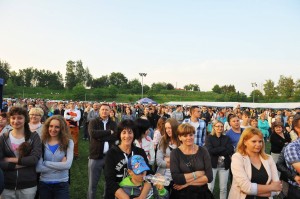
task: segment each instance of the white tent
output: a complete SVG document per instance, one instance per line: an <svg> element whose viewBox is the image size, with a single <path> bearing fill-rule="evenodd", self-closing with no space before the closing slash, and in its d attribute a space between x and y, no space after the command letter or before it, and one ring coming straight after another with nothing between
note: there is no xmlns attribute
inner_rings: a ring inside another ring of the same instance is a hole
<svg viewBox="0 0 300 199"><path fill-rule="evenodd" d="M212 102L194 101L172 101L165 104L170 105L176 105L191 106L195 105L199 106L218 107L238 107L236 106L240 105L240 107L257 108L262 108L281 109L291 109L300 108L300 104L299 102L283 103L258 103L238 102Z"/></svg>

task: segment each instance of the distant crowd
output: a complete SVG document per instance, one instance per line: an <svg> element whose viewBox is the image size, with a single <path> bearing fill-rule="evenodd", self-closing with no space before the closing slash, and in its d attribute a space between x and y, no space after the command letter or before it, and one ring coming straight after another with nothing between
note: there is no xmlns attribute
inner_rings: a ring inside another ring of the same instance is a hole
<svg viewBox="0 0 300 199"><path fill-rule="evenodd" d="M0 116L0 188L3 187L1 198L69 198L69 171L73 161L81 157L77 148L80 141L89 142L88 178L88 186L87 199L96 199L97 186L103 170L105 178L105 186L102 197L106 199L147 198L197 198L262 199L275 197L286 198L300 198L300 119L300 109L283 109L277 110L234 107L208 107L155 104L127 104L71 101L65 102L51 102L40 99L29 99L18 101L7 100L3 104ZM218 175L219 193L214 195L215 180ZM266 145L271 149L266 151Z"/></svg>

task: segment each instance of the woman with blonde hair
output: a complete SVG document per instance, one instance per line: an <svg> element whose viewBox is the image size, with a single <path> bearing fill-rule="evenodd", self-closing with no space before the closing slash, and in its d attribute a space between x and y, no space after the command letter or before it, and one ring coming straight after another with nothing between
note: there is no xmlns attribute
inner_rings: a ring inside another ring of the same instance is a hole
<svg viewBox="0 0 300 199"><path fill-rule="evenodd" d="M43 109L35 107L33 108L31 108L29 112L29 127L31 132L36 132L41 138L43 124L41 122L43 115L44 117L44 113Z"/></svg>
<svg viewBox="0 0 300 199"><path fill-rule="evenodd" d="M227 197L227 185L231 160L231 155L233 154L234 150L233 146L230 141L229 137L225 136L224 133L224 125L221 121L217 120L215 120L212 126L212 130L211 134L207 136L206 140L205 145L210 155L213 173L213 181L207 185L212 193L214 189L215 180L217 172L219 175L220 199L226 199Z"/></svg>
<svg viewBox="0 0 300 199"><path fill-rule="evenodd" d="M43 129L42 140L43 148L43 152L42 157L38 162L36 170L41 173L39 181L39 192L40 198L51 199L61 199L70 198L69 193L69 170L72 164L74 152L74 143L65 119L59 115L54 115L46 120Z"/></svg>
<svg viewBox="0 0 300 199"><path fill-rule="evenodd" d="M185 123L178 126L177 133L181 144L178 148L174 149L171 153L170 167L172 176L174 183L173 189L178 190L177 197L179 199L209 199L214 197L208 188L207 182L208 183L212 182L213 176L210 157L208 151L203 147L194 144L195 129L190 123Z"/></svg>
<svg viewBox="0 0 300 199"><path fill-rule="evenodd" d="M237 151L232 157L231 169L233 175L233 179L231 187L228 198L233 199L264 199L271 198L282 190L282 185L279 179L276 166L273 158L265 153L265 147L263 139L263 135L259 129L250 127L243 131L237 146Z"/></svg>

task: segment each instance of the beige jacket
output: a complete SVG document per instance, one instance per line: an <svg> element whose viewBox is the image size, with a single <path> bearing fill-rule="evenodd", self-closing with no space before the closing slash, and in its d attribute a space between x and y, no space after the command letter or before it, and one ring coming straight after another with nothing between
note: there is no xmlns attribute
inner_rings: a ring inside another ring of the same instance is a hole
<svg viewBox="0 0 300 199"><path fill-rule="evenodd" d="M233 179L231 188L229 194L228 199L245 199L247 195L255 195L257 192L257 184L255 183L251 183L252 172L250 159L248 156L244 156L237 152L232 156L231 168L233 176ZM268 184L272 181L279 181L278 173L276 165L272 157L268 155L269 159L265 160L260 156L261 161L267 172L268 176L267 184ZM269 197L270 199L274 197Z"/></svg>

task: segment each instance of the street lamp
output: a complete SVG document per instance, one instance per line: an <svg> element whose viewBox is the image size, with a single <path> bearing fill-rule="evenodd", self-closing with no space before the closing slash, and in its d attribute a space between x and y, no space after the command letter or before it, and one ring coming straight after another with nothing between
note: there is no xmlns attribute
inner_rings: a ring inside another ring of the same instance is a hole
<svg viewBox="0 0 300 199"><path fill-rule="evenodd" d="M139 73L139 74L142 78L142 99L143 97L143 77L146 77L147 73Z"/></svg>
<svg viewBox="0 0 300 199"><path fill-rule="evenodd" d="M257 84L258 83L255 82L251 83L251 84L253 88L253 94L252 92L253 96L253 104L255 100L255 87L257 87Z"/></svg>

